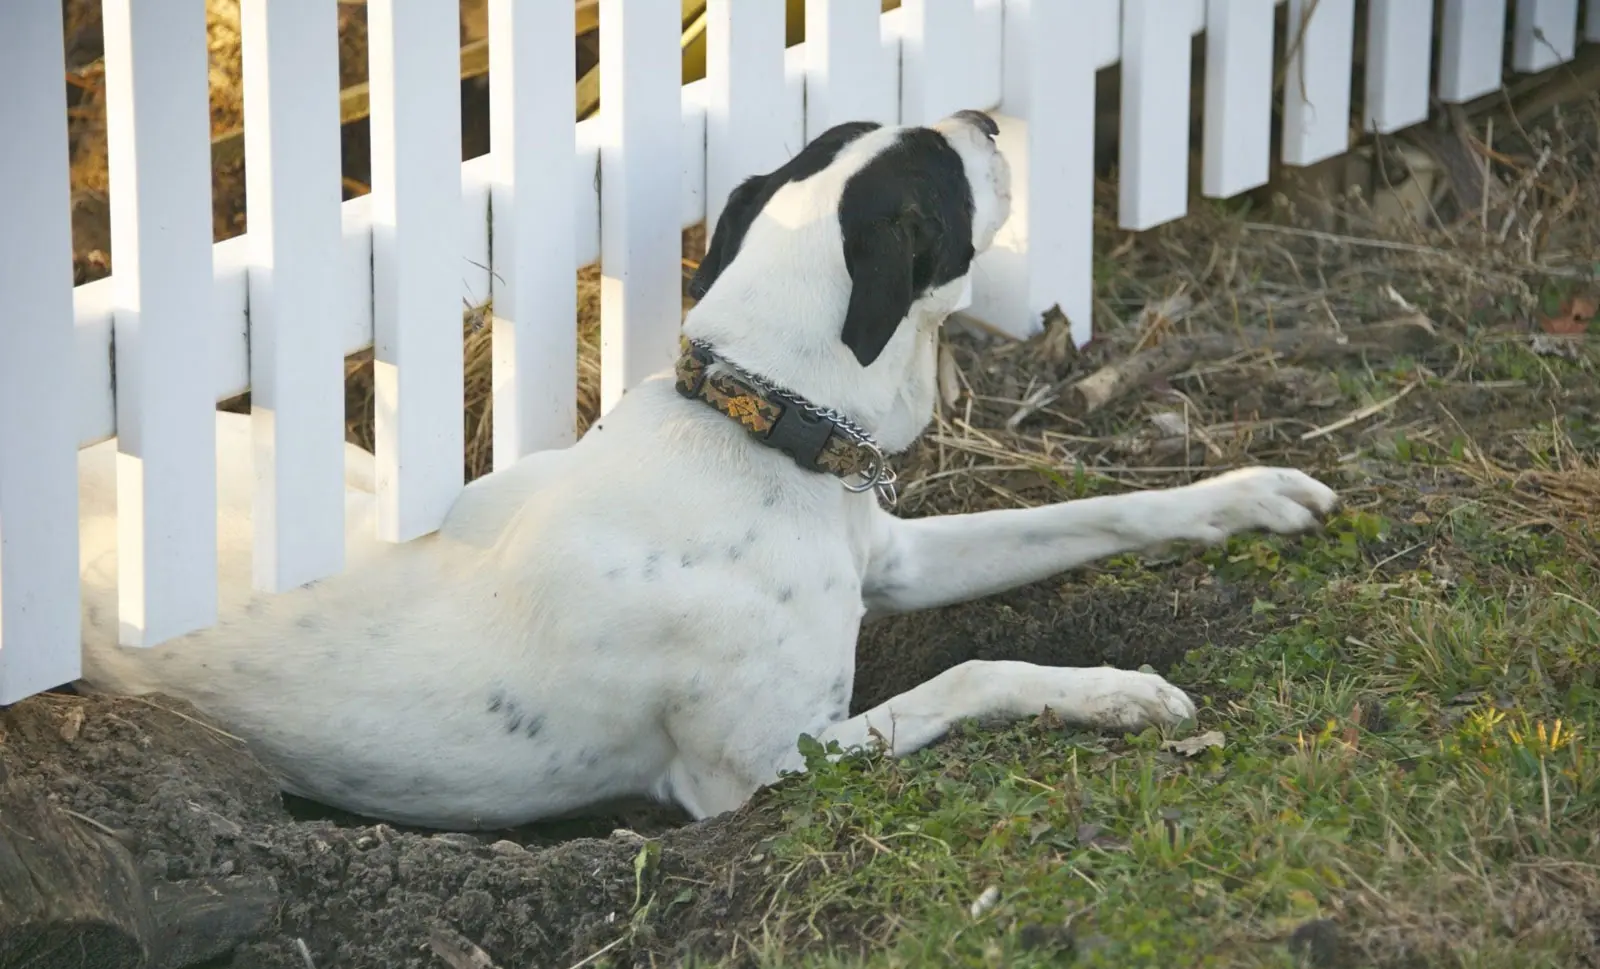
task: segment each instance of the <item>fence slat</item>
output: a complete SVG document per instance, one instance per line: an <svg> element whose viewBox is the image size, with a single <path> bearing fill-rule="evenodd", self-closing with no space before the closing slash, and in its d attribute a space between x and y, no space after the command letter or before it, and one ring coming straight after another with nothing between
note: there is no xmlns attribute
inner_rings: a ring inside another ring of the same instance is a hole
<svg viewBox="0 0 1600 969"><path fill-rule="evenodd" d="M274 593L342 571L344 560L344 382L337 272L341 249L338 33L335 6L322 0L245 0L240 7L244 88L246 185L249 225L248 289L251 405L255 485L253 509L253 580L257 588Z"/></svg>
<svg viewBox="0 0 1600 969"><path fill-rule="evenodd" d="M671 365L677 354L677 333L681 319L681 103L680 6L677 0L600 0L601 237L601 411L608 411L626 391L648 376Z"/></svg>
<svg viewBox="0 0 1600 969"><path fill-rule="evenodd" d="M1512 51L1512 68L1521 73L1535 73L1571 60L1575 52L1578 22L1578 0L1517 0Z"/></svg>
<svg viewBox="0 0 1600 969"><path fill-rule="evenodd" d="M0 110L0 212L0 345L0 704L8 704L80 676L80 598L78 581L75 356L66 110L63 80L63 20L58 0L23 0L0 35L0 85L7 93Z"/></svg>
<svg viewBox="0 0 1600 969"><path fill-rule="evenodd" d="M1290 0L1287 34L1293 52L1285 67L1285 80L1282 160L1289 165L1309 165L1346 151L1349 145L1351 86L1355 0Z"/></svg>
<svg viewBox="0 0 1600 969"><path fill-rule="evenodd" d="M1122 229L1142 230L1182 216L1187 209L1190 100L1191 29L1185 19L1173 15L1172 0L1124 0L1122 12L1122 77L1120 118L1119 219Z"/></svg>
<svg viewBox="0 0 1600 969"><path fill-rule="evenodd" d="M1390 133L1423 121L1429 116L1433 14L1431 4L1405 0L1372 0L1368 15L1364 128L1369 131Z"/></svg>
<svg viewBox="0 0 1600 969"><path fill-rule="evenodd" d="M748 175L772 170L802 146L786 144L788 113L780 108L788 94L784 68L785 14L784 4L709 0L706 6L706 111L705 216L708 227L714 226L729 193Z"/></svg>
<svg viewBox="0 0 1600 969"><path fill-rule="evenodd" d="M1587 4L1585 28L1585 39L1590 42L1600 43L1600 0L1588 0Z"/></svg>
<svg viewBox="0 0 1600 969"><path fill-rule="evenodd" d="M112 251L115 270L113 295L117 430L119 639L126 646L149 646L214 623L217 611L215 453L211 307L213 285L207 44L204 0L104 0L103 11Z"/></svg>
<svg viewBox="0 0 1600 969"><path fill-rule="evenodd" d="M1495 90L1501 85L1506 8L1504 0L1442 0L1438 87L1438 98L1447 103L1464 102Z"/></svg>
<svg viewBox="0 0 1600 969"><path fill-rule="evenodd" d="M368 6L373 255L375 443L379 538L393 542L404 542L437 529L463 485L464 469L462 302L459 297L461 181L458 9L453 0L370 0Z"/></svg>
<svg viewBox="0 0 1600 969"><path fill-rule="evenodd" d="M577 158L571 87L575 71L574 8L570 3L532 5L514 0L490 0L489 15L492 195L491 280L493 299L492 349L494 466L503 469L533 451L570 445L576 434L576 287L573 279L576 211L572 189Z"/></svg>
<svg viewBox="0 0 1600 969"><path fill-rule="evenodd" d="M1207 7L1206 37L1207 51L1204 96L1202 193L1208 196L1226 198L1266 183L1270 172L1273 51L1275 0L1209 0Z"/></svg>
<svg viewBox="0 0 1600 969"><path fill-rule="evenodd" d="M996 119L1001 129L997 143L1012 165L1012 206L1010 218L997 235L994 246L978 258L973 269L971 316L1015 337L1026 337L1040 332L1043 313L1057 305L1068 319L1074 340L1081 346L1092 336L1093 277L1094 145L1095 73L1094 51L1103 18L1116 20L1117 7L1102 3L1081 7L1050 0L1007 0L1004 10L1005 95Z"/></svg>
<svg viewBox="0 0 1600 969"><path fill-rule="evenodd" d="M983 106L969 103L974 94L976 67L973 40L976 27L976 14L973 0L905 0L902 4L902 45L900 122L909 125L932 123L958 110Z"/></svg>

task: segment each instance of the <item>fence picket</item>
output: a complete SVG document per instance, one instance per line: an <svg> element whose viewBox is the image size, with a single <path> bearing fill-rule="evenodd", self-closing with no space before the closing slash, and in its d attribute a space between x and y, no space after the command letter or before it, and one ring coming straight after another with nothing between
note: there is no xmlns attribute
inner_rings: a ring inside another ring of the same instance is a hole
<svg viewBox="0 0 1600 969"><path fill-rule="evenodd" d="M1119 170L1119 221L1122 228L1141 231L1182 216L1187 209L1190 101L1191 28L1183 18L1173 16L1172 0L1124 0L1122 7L1122 71Z"/></svg>
<svg viewBox="0 0 1600 969"><path fill-rule="evenodd" d="M1512 51L1512 68L1521 73L1535 73L1571 60L1575 53L1578 23L1578 0L1517 0Z"/></svg>
<svg viewBox="0 0 1600 969"><path fill-rule="evenodd" d="M453 0L370 0L368 5L373 261L375 443L379 538L400 543L438 529L464 482L462 303L459 297L461 182L458 10Z"/></svg>
<svg viewBox="0 0 1600 969"><path fill-rule="evenodd" d="M116 390L119 637L124 646L149 646L214 623L217 612L215 452L211 309L213 291L208 78L204 0L107 0L102 4L110 193Z"/></svg>
<svg viewBox="0 0 1600 969"><path fill-rule="evenodd" d="M601 0L599 22L600 41L601 205L601 411L609 411L628 389L675 360L681 313L681 67L679 37L680 6L677 0Z"/></svg>
<svg viewBox="0 0 1600 969"><path fill-rule="evenodd" d="M569 445L576 435L576 289L573 277L576 209L573 193L576 141L570 85L575 72L574 9L570 3L531 5L510 0L489 0L492 224L490 289L493 297L492 366L494 467L503 469L533 451Z"/></svg>
<svg viewBox="0 0 1600 969"><path fill-rule="evenodd" d="M788 112L780 109L788 94L785 73L785 8L779 3L750 4L726 0L709 0L706 6L706 64L705 219L708 227L714 226L729 193L747 176L775 168L802 146L787 143Z"/></svg>
<svg viewBox="0 0 1600 969"><path fill-rule="evenodd" d="M1501 85L1505 26L1506 0L1443 0L1437 89L1440 100L1447 103L1464 102L1495 90Z"/></svg>
<svg viewBox="0 0 1600 969"><path fill-rule="evenodd" d="M249 368L255 484L252 518L255 586L266 591L282 591L341 571L344 563L344 375L339 323L334 317L341 241L340 212L339 69L336 9L322 0L242 0L240 11L244 92L248 233Z"/></svg>
<svg viewBox="0 0 1600 969"><path fill-rule="evenodd" d="M76 679L80 671L80 616L77 533L76 388L65 87L62 82L63 21L58 0L23 0L0 35L0 86L8 92L0 107L0 211L0 317L0 438L0 705Z"/></svg>
<svg viewBox="0 0 1600 969"><path fill-rule="evenodd" d="M1282 159L1286 164L1303 166L1312 164L1348 150L1350 135L1351 80L1355 7L1354 0L1290 0L1287 34L1292 51L1285 68Z"/></svg>
<svg viewBox="0 0 1600 969"><path fill-rule="evenodd" d="M973 44L976 27L976 13L973 0L904 0L901 7L902 34L900 122L904 124L929 124L958 110L983 106L969 101L974 94L976 67Z"/></svg>
<svg viewBox="0 0 1600 969"><path fill-rule="evenodd" d="M1430 4L1406 0L1372 0L1368 15L1364 130L1389 134L1427 119L1430 97L1433 12Z"/></svg>
<svg viewBox="0 0 1600 969"><path fill-rule="evenodd" d="M1203 139L1202 193L1208 196L1226 198L1266 183L1270 173L1273 52L1275 25L1275 0L1208 0L1205 41L1207 45Z"/></svg>
<svg viewBox="0 0 1600 969"><path fill-rule="evenodd" d="M1056 0L1007 0L1004 10L1005 95L996 118L1001 130L997 143L1012 164L1012 214L990 250L980 256L973 269L972 316L1010 334L1024 338L1041 330L1043 313L1057 306L1069 321L1072 337L1080 346L1092 336L1093 272L1094 139L1085 134L1093 130L1095 103L1095 46L1105 18L1116 18L1116 5L1101 3L1076 8Z"/></svg>

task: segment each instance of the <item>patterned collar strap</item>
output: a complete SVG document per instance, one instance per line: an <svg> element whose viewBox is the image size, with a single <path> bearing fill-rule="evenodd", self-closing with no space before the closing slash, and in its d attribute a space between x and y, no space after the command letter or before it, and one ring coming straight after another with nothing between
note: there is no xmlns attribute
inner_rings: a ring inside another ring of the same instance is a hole
<svg viewBox="0 0 1600 969"><path fill-rule="evenodd" d="M674 385L681 396L702 402L740 424L757 442L785 453L801 468L842 478L847 490L860 493L874 488L891 507L895 502L895 473L870 435L843 414L818 406L793 393L773 387L718 355L707 343L682 338Z"/></svg>

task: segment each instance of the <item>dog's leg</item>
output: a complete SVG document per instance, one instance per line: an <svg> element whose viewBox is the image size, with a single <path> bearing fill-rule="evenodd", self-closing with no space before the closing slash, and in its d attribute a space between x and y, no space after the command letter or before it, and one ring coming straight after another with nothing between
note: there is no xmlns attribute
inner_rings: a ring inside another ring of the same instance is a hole
<svg viewBox="0 0 1600 969"><path fill-rule="evenodd" d="M958 665L868 711L825 728L818 738L824 743L835 740L845 749L869 745L880 737L891 755L902 756L917 751L945 734L955 722L965 718L1018 720L1043 713L1046 707L1066 722L1083 727L1136 730L1152 725L1170 726L1195 715L1196 707L1186 694L1158 675L1105 667L1091 668L1047 667L1022 662L971 660Z"/></svg>
<svg viewBox="0 0 1600 969"><path fill-rule="evenodd" d="M862 589L869 617L918 610L979 598L1038 580L1105 557L1183 540L1214 544L1233 534L1258 528L1286 534L1309 530L1338 505L1336 493L1316 480L1293 469L1250 467L1181 487L1078 500L1040 507L904 520L880 511L876 517L873 547Z"/></svg>

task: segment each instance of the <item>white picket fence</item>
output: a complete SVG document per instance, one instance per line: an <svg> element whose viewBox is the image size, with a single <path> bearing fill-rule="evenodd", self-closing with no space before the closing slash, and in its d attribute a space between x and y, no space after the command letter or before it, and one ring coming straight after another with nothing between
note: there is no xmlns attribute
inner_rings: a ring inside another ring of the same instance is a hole
<svg viewBox="0 0 1600 969"><path fill-rule="evenodd" d="M829 125L852 118L917 124L966 107L994 109L1015 171L1015 215L976 271L971 314L1017 336L1034 332L1046 308L1059 304L1081 343L1090 333L1095 71L1122 62L1120 223L1137 231L1183 216L1188 203L1190 37L1206 32L1202 193L1225 198L1262 184L1268 176L1275 0L913 0L880 15L878 0L806 0L807 43L784 50L784 9L779 0L712 0L708 9L708 79L680 87L679 0L601 0L601 114L574 126L572 0L490 0L491 154L461 164L456 0L369 0L372 194L340 204L335 2L242 0L249 234L212 245L204 0L104 0L114 276L72 287L61 0L8 0L0 42L0 660L0 704L73 680L81 669L75 450L117 435L120 623L125 644L149 646L214 623L217 612L214 402L251 389L258 443L254 513L255 584L282 591L342 569L342 357L375 344L379 534L398 543L435 530L462 485L462 306L492 300L495 464L573 439L576 267L602 261L602 405L673 359L680 313L680 229L710 218L742 175L772 168ZM1426 0L1369 0L1363 128L1391 132L1425 118L1431 92L1449 103L1491 92L1501 83L1508 0L1442 0L1441 57L1429 57L1434 5ZM1355 0L1288 0L1291 43L1281 160L1302 166L1345 151L1350 141ZM1600 0L1515 0L1511 69L1537 72L1571 58L1580 37L1600 42Z"/></svg>

